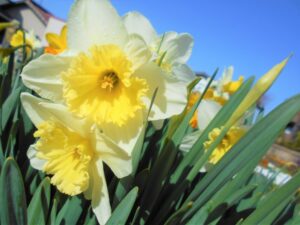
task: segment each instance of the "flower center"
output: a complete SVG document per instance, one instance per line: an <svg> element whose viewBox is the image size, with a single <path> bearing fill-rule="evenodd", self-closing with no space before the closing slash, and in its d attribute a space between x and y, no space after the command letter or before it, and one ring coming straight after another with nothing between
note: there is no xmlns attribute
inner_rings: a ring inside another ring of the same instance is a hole
<svg viewBox="0 0 300 225"><path fill-rule="evenodd" d="M144 105L142 98L148 90L148 86L145 80L134 76L131 62L123 51L117 45L102 45L100 46L94 46L86 53L82 53L74 58L68 70L62 73L63 86L63 96L70 111L74 113L79 117L83 118L87 118L99 125L103 123L112 123L122 127L130 118L135 117L137 110L143 109Z"/></svg>
<svg viewBox="0 0 300 225"><path fill-rule="evenodd" d="M244 128L240 127L235 127L235 126L230 128L228 132L210 156L209 161L210 163L215 164L230 150L235 143L239 141L240 138L244 135L246 131ZM213 143L221 133L222 129L224 129L224 127L220 127L222 128L214 128L209 134L209 140L208 140L203 144L205 149L208 149Z"/></svg>
<svg viewBox="0 0 300 225"><path fill-rule="evenodd" d="M119 79L117 75L114 71L107 71L109 72L105 72L102 79L100 80L100 84L101 88L106 90L110 92L116 87L119 81Z"/></svg>
<svg viewBox="0 0 300 225"><path fill-rule="evenodd" d="M89 166L94 157L94 151L88 141L76 133L57 123L52 121L47 121L42 123L38 126L38 130L34 133L34 137L39 138L35 146L37 152L37 157L46 161L43 169L45 173L53 175L51 178L51 183L56 186L63 193L73 196L82 193L88 188L89 182Z"/></svg>

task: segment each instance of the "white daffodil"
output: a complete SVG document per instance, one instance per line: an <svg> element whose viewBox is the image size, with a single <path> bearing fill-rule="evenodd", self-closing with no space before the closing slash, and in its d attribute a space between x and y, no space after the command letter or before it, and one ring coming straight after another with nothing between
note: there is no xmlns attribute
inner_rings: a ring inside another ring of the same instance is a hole
<svg viewBox="0 0 300 225"><path fill-rule="evenodd" d="M231 66L226 68L223 73L220 79L212 82L205 95L197 110L197 122L193 121L193 124L198 124L198 127L202 132L216 115L225 103L229 100L231 95L236 92L241 85L243 81L243 77L241 77L236 81L232 81L233 73L234 68ZM205 89L209 82L209 78L204 78L198 83L194 89L194 93L203 93Z"/></svg>
<svg viewBox="0 0 300 225"><path fill-rule="evenodd" d="M103 167L103 162L111 168L115 175L119 178L125 177L131 173L132 168L130 155L103 134L97 134L98 130L85 120L79 119L73 116L64 105L57 103L52 103L24 92L21 96L22 103L25 110L37 129L34 135L38 139L36 143L30 146L27 154L30 160L31 165L36 169L44 171L47 175L52 175L51 179L51 183L56 186L58 190L65 194L73 196L83 193L86 199L91 200L92 208L100 224L104 225L110 216L111 212L109 197Z"/></svg>
<svg viewBox="0 0 300 225"><path fill-rule="evenodd" d="M130 12L124 16L123 20L129 34L137 34L141 36L145 41L151 51L152 55L152 60L156 62L162 69L171 75L184 82L189 83L195 79L195 74L186 64L191 54L193 46L193 39L190 34L185 33L179 34L175 32L167 32L162 35L158 35L149 20L141 14L137 12Z"/></svg>
<svg viewBox="0 0 300 225"><path fill-rule="evenodd" d="M171 77L151 60L151 53L142 37L136 34L131 34L127 31L122 19L117 13L108 0L76 0L72 8L67 23L67 50L57 55L46 54L31 62L25 67L22 73L22 78L25 85L33 90L41 96L54 102L59 102L66 105L68 109L77 117L87 119L93 123L97 124L101 131L121 147L131 152L137 140L138 135L141 131L154 91L159 88L148 119L152 121L165 119L182 112L187 102L187 92L185 83Z"/></svg>
<svg viewBox="0 0 300 225"><path fill-rule="evenodd" d="M209 124L217 114L223 106L214 101L210 100L202 100L198 107L197 111L198 119L198 127L200 131L203 131Z"/></svg>

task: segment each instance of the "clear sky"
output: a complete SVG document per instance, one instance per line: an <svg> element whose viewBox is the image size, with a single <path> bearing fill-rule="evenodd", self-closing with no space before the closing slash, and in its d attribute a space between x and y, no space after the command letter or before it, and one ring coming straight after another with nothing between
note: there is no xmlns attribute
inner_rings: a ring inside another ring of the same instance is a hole
<svg viewBox="0 0 300 225"><path fill-rule="evenodd" d="M119 12L122 15L129 11L139 11L148 18L159 33L163 33L167 31L188 32L195 38L195 44L192 56L188 64L196 71L206 72L210 74L218 67L222 70L229 65L233 65L235 69L234 77L236 78L240 75L247 77L251 75L258 77L262 75L274 65L278 63L291 53L294 54L287 66L276 83L269 91L267 95L266 107L267 111L272 109L287 98L300 93L300 0L228 0L224 1L220 0L153 0L149 1L143 0L112 0L113 4ZM72 1L72 0L35 0L55 15L65 20Z"/></svg>

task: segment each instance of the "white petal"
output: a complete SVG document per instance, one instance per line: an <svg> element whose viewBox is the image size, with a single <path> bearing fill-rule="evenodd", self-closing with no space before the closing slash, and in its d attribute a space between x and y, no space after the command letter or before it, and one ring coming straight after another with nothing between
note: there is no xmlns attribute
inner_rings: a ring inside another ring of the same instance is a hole
<svg viewBox="0 0 300 225"><path fill-rule="evenodd" d="M145 41L149 46L152 42L154 42L157 37L157 34L149 20L144 16L138 12L128 12L123 18L124 23L127 30L129 34L139 34Z"/></svg>
<svg viewBox="0 0 300 225"><path fill-rule="evenodd" d="M91 194L91 199L92 209L100 225L105 225L111 215L111 209L107 187L106 181L103 169L103 164L101 160L98 160L95 166L93 166L91 176L92 181L90 184L91 187L89 188L91 193L87 193L86 192L87 197L90 194Z"/></svg>
<svg viewBox="0 0 300 225"><path fill-rule="evenodd" d="M157 87L158 89L157 94L150 112L149 120L153 121L158 120L162 120L181 113L184 109L187 103L187 85L184 83L172 78L170 75L162 71L156 64L152 63L148 63L139 69L135 74L140 77L146 79L149 86L148 96L145 99L145 104L149 106L154 92Z"/></svg>
<svg viewBox="0 0 300 225"><path fill-rule="evenodd" d="M129 59L133 64L133 70L135 70L150 60L152 55L145 42L141 37L135 34L131 34L129 38L129 41L125 47L125 51Z"/></svg>
<svg viewBox="0 0 300 225"><path fill-rule="evenodd" d="M233 74L234 70L233 66L229 66L228 68L224 69L222 76L222 83L225 84L231 81L232 81Z"/></svg>
<svg viewBox="0 0 300 225"><path fill-rule="evenodd" d="M210 100L202 100L198 108L198 127L200 131L202 131L208 126L211 121L216 115L218 113L222 106L218 103L214 101Z"/></svg>
<svg viewBox="0 0 300 225"><path fill-rule="evenodd" d="M104 135L108 137L122 149L124 149L130 156L134 148L139 137L142 133L145 122L144 120L145 120L143 111L137 111L135 117L128 120L128 122L124 125L120 127L120 126L109 123L103 123L101 126Z"/></svg>
<svg viewBox="0 0 300 225"><path fill-rule="evenodd" d="M124 46L127 41L127 32L125 27L121 18L108 0L77 0L72 7L69 16L67 24L68 28L68 48L73 49L84 51L89 49L93 45L115 44L119 46Z"/></svg>
<svg viewBox="0 0 300 225"><path fill-rule="evenodd" d="M79 134L83 137L89 137L89 136L91 132L91 126L92 124L86 120L79 118L75 117L68 109L66 106L58 103L42 102L39 105L50 113L52 118L53 118L59 122L66 127L67 127Z"/></svg>
<svg viewBox="0 0 300 225"><path fill-rule="evenodd" d="M191 148L200 136L202 132L203 131L198 130L196 131L195 131L191 133L186 135L183 139L179 147L179 149L183 151L184 152L189 152Z"/></svg>
<svg viewBox="0 0 300 225"><path fill-rule="evenodd" d="M36 127L41 123L50 119L58 121L66 127L68 127L78 133L85 137L89 131L90 125L83 120L78 119L73 116L64 105L56 103L52 103L46 100L36 97L35 97L28 93L21 93L21 101L26 112L29 117Z"/></svg>
<svg viewBox="0 0 300 225"><path fill-rule="evenodd" d="M46 160L43 160L36 157L37 152L34 146L35 145L31 145L28 150L27 153L27 157L29 158L31 166L35 169L39 170L43 170L44 165L46 162Z"/></svg>
<svg viewBox="0 0 300 225"><path fill-rule="evenodd" d="M193 45L194 44L193 39L191 35L185 33L176 35L172 32L168 33L166 33L161 46L161 52L167 52L166 55L165 60L173 64L174 63L180 63L185 64L190 57L192 51Z"/></svg>
<svg viewBox="0 0 300 225"><path fill-rule="evenodd" d="M51 116L51 114L45 109L39 105L42 100L42 99L35 97L28 93L25 92L21 94L21 100L23 107L25 110L28 116L35 126L36 127L41 123L50 118Z"/></svg>
<svg viewBox="0 0 300 225"><path fill-rule="evenodd" d="M70 64L72 57L63 57L56 55L45 54L37 59L32 61L27 65L24 68L21 75L24 85L33 90L42 97L48 99L55 101L62 101L62 82L60 76L61 72L66 71Z"/></svg>
<svg viewBox="0 0 300 225"><path fill-rule="evenodd" d="M178 63L174 64L172 70L173 68L173 73L179 80L188 84L192 82L196 77L194 72L185 64L181 64Z"/></svg>
<svg viewBox="0 0 300 225"><path fill-rule="evenodd" d="M197 84L194 88L194 89L192 90L197 91L201 93L203 93L209 82L210 78L202 78Z"/></svg>
<svg viewBox="0 0 300 225"><path fill-rule="evenodd" d="M116 144L102 133L99 132L99 129L97 129L96 134L96 148L98 151L102 160L106 163L118 178L122 178L129 175L132 171L132 161L130 156L126 151L122 149ZM121 135L122 133L118 134Z"/></svg>

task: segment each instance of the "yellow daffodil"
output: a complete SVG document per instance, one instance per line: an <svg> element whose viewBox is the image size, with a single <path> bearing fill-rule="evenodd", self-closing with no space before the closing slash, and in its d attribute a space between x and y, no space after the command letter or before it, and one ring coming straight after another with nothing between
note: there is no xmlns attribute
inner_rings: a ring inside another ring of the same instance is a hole
<svg viewBox="0 0 300 225"><path fill-rule="evenodd" d="M85 120L79 119L73 116L64 105L57 103L53 103L33 96L27 93L22 93L21 98L23 106L29 117L37 128L34 136L38 138L37 142L30 147L27 154L33 167L46 173L51 176L51 183L56 186L59 191L68 195L74 196L82 193L86 199L91 200L92 208L100 224L104 225L110 216L111 211L105 177L103 169L103 161L111 169L119 179L130 174L132 169L131 158L129 154L103 134L98 132L94 125Z"/></svg>
<svg viewBox="0 0 300 225"><path fill-rule="evenodd" d="M150 50L152 55L152 60L156 62L162 69L171 75L174 76L184 82L189 83L195 79L195 74L186 64L191 54L193 46L193 39L190 34L185 33L179 34L175 32L167 32L162 35L158 35L149 20L141 14L137 12L129 12L123 18L125 26L130 34L136 34L140 35L144 39Z"/></svg>
<svg viewBox="0 0 300 225"><path fill-rule="evenodd" d="M201 95L199 92L192 92L189 97L187 108L188 112L194 105L199 99ZM197 128L198 124L198 119L197 114L198 110L196 110L192 118L189 123L192 128Z"/></svg>
<svg viewBox="0 0 300 225"><path fill-rule="evenodd" d="M40 42L32 31L28 33L20 30L18 30L12 37L10 43L11 46L15 48L24 45L26 45L30 47L26 47L26 50L27 54L30 54L31 50L32 49L41 47L41 42ZM24 41L24 34L25 36L25 44Z"/></svg>
<svg viewBox="0 0 300 225"><path fill-rule="evenodd" d="M244 79L241 75L237 81L232 81L233 71L233 67L231 66L224 70L221 78L217 81L213 81L211 85L208 89L204 97L197 110L197 121L195 118L191 123L194 128L198 126L199 130L204 130L226 102L229 100L230 96L236 92L243 82ZM196 85L194 92L203 93L203 92L209 81L209 78L203 79Z"/></svg>
<svg viewBox="0 0 300 225"><path fill-rule="evenodd" d="M49 45L45 48L45 52L50 54L54 54L55 55L61 53L67 49L67 26L65 25L61 30L60 34L59 35L54 33L47 33L46 35L46 39Z"/></svg>
<svg viewBox="0 0 300 225"><path fill-rule="evenodd" d="M151 60L151 53L142 37L136 34L129 34L122 20L108 0L77 0L71 9L67 23L67 43L68 49L59 55L45 54L29 63L24 69L21 76L25 85L33 90L42 97L66 105L69 111L78 118L87 119L93 123L120 146L130 152L133 148L139 133L142 129L144 122L154 91L159 88L148 119L152 121L164 119L182 113L187 101L187 84L171 77Z"/></svg>
<svg viewBox="0 0 300 225"><path fill-rule="evenodd" d="M225 69L220 80L217 82L217 86L216 89L220 96L222 93L226 93L227 95L231 95L235 93L242 84L244 80L244 76L240 76L238 80L234 81L233 80L233 76L234 68L231 66L229 66L229 67ZM218 95L217 93L216 95Z"/></svg>
<svg viewBox="0 0 300 225"><path fill-rule="evenodd" d="M210 156L209 161L209 163L216 164L232 147L235 143L239 141L240 138L244 135L246 131L245 128L239 127L231 127L225 136ZM223 128L223 127L219 128L215 128L209 133L209 137L208 141L204 142L204 148L208 150L209 147L216 139L220 134Z"/></svg>

